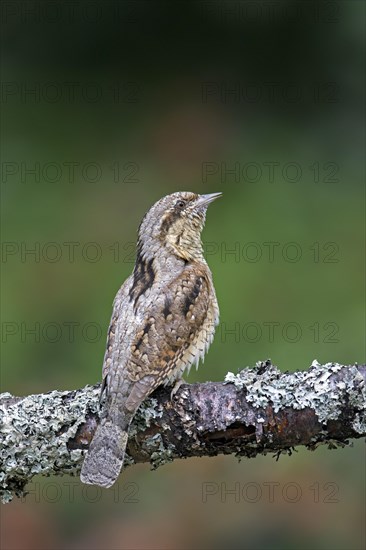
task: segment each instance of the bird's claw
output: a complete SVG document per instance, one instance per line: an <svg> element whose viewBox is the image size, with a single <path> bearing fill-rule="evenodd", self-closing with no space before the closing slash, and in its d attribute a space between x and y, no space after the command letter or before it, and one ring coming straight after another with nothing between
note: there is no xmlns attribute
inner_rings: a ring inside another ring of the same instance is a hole
<svg viewBox="0 0 366 550"><path fill-rule="evenodd" d="M173 387L172 388L170 396L170 399L172 402L181 385L186 383L184 379L180 378L175 382Z"/></svg>

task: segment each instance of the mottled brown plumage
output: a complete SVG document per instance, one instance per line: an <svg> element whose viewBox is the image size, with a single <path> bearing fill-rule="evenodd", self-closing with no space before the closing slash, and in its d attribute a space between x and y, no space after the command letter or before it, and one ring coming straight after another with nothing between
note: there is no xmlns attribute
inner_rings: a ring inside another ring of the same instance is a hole
<svg viewBox="0 0 366 550"><path fill-rule="evenodd" d="M139 228L136 263L132 274L121 287L114 301L112 317L108 332L107 345L103 368L103 389L106 393L106 399L101 411L101 419L82 468L81 480L86 483L109 487L115 482L122 468L130 423L142 401L160 385L180 381L184 371L203 358L213 338L219 315L218 306L210 270L204 258L201 239L207 207L220 193L201 195L188 192L180 192L164 197L152 206L143 219Z"/></svg>

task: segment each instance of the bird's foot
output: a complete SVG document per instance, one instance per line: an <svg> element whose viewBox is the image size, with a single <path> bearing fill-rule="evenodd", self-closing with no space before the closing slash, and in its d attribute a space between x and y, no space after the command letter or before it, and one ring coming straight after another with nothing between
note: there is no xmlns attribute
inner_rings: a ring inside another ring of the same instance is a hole
<svg viewBox="0 0 366 550"><path fill-rule="evenodd" d="M176 380L172 388L170 396L171 401L173 401L173 400L181 385L186 383L186 382L183 378L179 378L181 379Z"/></svg>

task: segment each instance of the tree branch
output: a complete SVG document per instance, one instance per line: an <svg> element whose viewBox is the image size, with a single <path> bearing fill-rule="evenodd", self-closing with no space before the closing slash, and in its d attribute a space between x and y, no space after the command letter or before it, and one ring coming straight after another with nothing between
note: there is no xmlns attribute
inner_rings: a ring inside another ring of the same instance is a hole
<svg viewBox="0 0 366 550"><path fill-rule="evenodd" d="M331 446L346 445L349 438L359 438L366 435L366 365L343 366L331 363L320 365L315 360L309 370L282 374L270 361L256 363L256 368L247 368L236 375L229 373L223 383L183 384L171 402L169 388L159 388L140 408L132 422L125 465L149 461L154 468L174 459L198 456L214 456L222 453L250 457L260 454L290 452L294 446L304 445L313 450L321 443L327 443ZM96 385L73 391L57 391L25 397L13 397L8 393L0 394L0 484L2 501L7 502L15 495L21 496L25 492L26 484L37 474L48 475L79 474L84 454L92 438L98 422L98 403L100 386Z"/></svg>

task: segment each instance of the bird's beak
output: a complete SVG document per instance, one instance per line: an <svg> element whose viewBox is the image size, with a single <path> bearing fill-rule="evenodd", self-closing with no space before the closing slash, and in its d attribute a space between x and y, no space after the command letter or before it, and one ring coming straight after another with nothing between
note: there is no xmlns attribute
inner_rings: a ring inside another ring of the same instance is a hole
<svg viewBox="0 0 366 550"><path fill-rule="evenodd" d="M195 207L201 207L203 206L206 207L212 202L223 194L220 192L217 193L207 194L200 195L196 201Z"/></svg>

